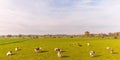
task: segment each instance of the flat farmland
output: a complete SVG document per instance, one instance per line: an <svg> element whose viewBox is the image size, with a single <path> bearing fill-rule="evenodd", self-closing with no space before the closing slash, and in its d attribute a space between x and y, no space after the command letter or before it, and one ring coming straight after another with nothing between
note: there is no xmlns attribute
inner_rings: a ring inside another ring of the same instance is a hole
<svg viewBox="0 0 120 60"><path fill-rule="evenodd" d="M30 38L26 37L24 38L16 37L2 38L1 36L0 41L0 60L120 60L120 40L119 38L117 39L112 38L108 37L102 38L94 37L90 38L86 37L76 37L72 38L68 37L55 38L49 37ZM65 51L61 53L62 57L58 57L56 51L55 53L54 48L59 48ZM42 48L42 52L38 53L34 52L34 48L36 48L37 47ZM93 50L95 51L95 55L94 57L90 57L89 53L92 49ZM114 51L114 53L112 54L105 48L107 47L111 47ZM13 55L11 56L7 56L6 54L8 51L12 51ZM21 49L19 51L15 51L15 48L18 47ZM87 46L87 43L90 43L90 46ZM80 44L81 46L77 45Z"/></svg>

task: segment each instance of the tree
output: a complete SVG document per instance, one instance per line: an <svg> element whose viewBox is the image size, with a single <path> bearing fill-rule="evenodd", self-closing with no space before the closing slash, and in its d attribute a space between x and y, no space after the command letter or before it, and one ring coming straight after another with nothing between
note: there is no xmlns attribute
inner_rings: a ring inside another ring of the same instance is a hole
<svg viewBox="0 0 120 60"><path fill-rule="evenodd" d="M12 35L10 34L8 35L5 36L7 37L12 37Z"/></svg>
<svg viewBox="0 0 120 60"><path fill-rule="evenodd" d="M20 34L19 33L18 37L22 37L24 35Z"/></svg>
<svg viewBox="0 0 120 60"><path fill-rule="evenodd" d="M85 31L84 35L88 37L90 34L90 32L89 31Z"/></svg>

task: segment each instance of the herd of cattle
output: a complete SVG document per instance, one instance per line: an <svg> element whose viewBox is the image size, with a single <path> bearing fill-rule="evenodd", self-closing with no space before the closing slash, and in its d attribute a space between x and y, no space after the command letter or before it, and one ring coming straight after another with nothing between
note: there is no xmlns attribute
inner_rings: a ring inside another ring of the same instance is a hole
<svg viewBox="0 0 120 60"><path fill-rule="evenodd" d="M65 51L59 48L54 48L54 51L57 52L57 56L60 57L62 57L62 52L63 52ZM43 51L43 49L41 48L34 48L34 52L38 53ZM91 50L89 53L90 57L94 57L96 53L95 51ZM110 47L106 47L107 50L112 54L114 54L114 50ZM13 55L12 51L8 51L6 55L8 56L12 56ZM16 46L15 51L19 51L21 49L17 47ZM82 45L78 43L77 45L81 47ZM87 43L87 46L90 46L90 43Z"/></svg>

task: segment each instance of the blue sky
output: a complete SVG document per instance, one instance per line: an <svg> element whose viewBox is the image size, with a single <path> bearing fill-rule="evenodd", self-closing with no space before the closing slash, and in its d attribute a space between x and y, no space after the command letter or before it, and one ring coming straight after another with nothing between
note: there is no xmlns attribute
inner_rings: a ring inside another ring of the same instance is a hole
<svg viewBox="0 0 120 60"><path fill-rule="evenodd" d="M92 33L99 33L103 32L104 33L120 31L120 10L120 1L118 0L1 0L0 3L0 34L80 34L84 32L85 31L89 31Z"/></svg>

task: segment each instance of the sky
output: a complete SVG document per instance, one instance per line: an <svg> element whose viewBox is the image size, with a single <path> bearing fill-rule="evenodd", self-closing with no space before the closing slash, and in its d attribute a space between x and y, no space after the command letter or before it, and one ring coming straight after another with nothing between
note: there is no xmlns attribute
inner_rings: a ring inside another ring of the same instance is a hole
<svg viewBox="0 0 120 60"><path fill-rule="evenodd" d="M85 31L89 31L92 33L103 33L116 32L120 31L120 0L0 0L0 35L3 34L81 34L85 32Z"/></svg>

